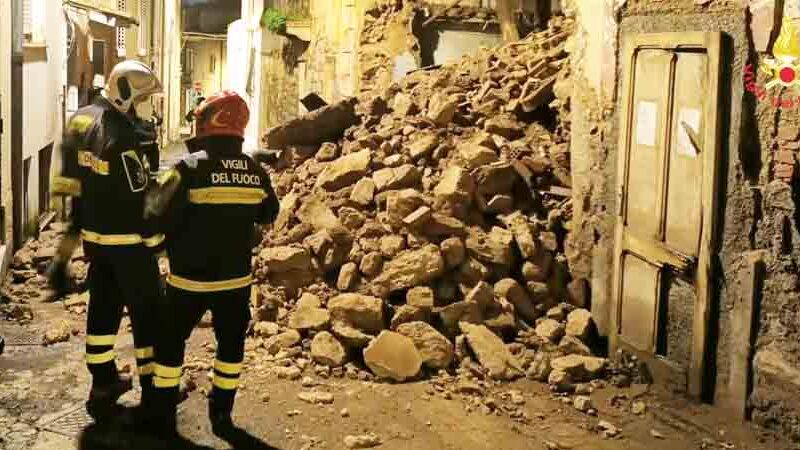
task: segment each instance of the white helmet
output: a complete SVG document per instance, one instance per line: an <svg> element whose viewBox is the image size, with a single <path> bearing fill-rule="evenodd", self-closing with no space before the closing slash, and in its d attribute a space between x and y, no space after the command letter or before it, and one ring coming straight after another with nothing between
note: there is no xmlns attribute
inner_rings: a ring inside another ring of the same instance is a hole
<svg viewBox="0 0 800 450"><path fill-rule="evenodd" d="M162 86L157 77L147 65L135 60L127 60L117 64L112 70L102 94L115 108L124 113L128 113L134 104L145 100L152 95L162 92Z"/></svg>

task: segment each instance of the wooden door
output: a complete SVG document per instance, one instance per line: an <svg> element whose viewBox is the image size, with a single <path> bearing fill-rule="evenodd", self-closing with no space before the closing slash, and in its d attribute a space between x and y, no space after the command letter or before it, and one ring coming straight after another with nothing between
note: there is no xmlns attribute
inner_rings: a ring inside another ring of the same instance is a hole
<svg viewBox="0 0 800 450"><path fill-rule="evenodd" d="M614 350L621 348L634 352L647 362L657 381L667 383L698 397L702 395L705 379L710 307L713 296L711 262L716 205L717 169L720 151L718 125L721 36L717 33L665 33L631 36L623 54L623 106L618 165L619 181L617 189L619 205L616 235L611 343Z"/></svg>

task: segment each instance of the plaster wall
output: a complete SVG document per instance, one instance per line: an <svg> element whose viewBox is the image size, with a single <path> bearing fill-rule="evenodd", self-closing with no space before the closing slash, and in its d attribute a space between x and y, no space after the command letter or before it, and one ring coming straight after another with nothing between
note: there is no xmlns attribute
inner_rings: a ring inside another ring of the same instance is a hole
<svg viewBox="0 0 800 450"><path fill-rule="evenodd" d="M22 226L30 232L30 228L38 222L39 215L50 207L46 204L40 204L42 190L49 190L49 173L39 173L40 161L46 164L42 167L47 167L52 147L60 143L63 124L63 90L66 83L66 61L64 49L66 45L66 21L62 8L43 8L41 12L42 26L42 42L24 49L23 72L23 91L22 98L25 102L23 110L23 161L23 180L26 184L23 190L24 217Z"/></svg>
<svg viewBox="0 0 800 450"><path fill-rule="evenodd" d="M723 119L723 162L720 172L722 188L722 206L716 248L716 303L712 312L711 352L715 355L709 369L711 383L709 400L722 409L730 405L733 386L747 382L731 371L741 354L750 324L741 320L747 309L748 259L757 258L764 262L765 271L756 291L755 321L753 325L752 388L747 404L754 422L778 430L800 441L800 314L800 281L797 274L800 263L800 214L796 205L800 198L797 177L777 177L776 167L788 160L794 165L800 145L800 108L777 107L769 101L759 101L746 91L742 73L748 63L756 66L770 55L754 51L774 34L781 20L767 20L774 12L754 2L749 13L741 3L713 1L702 7L689 0L654 2L631 0L624 5L605 4L605 16L588 14L603 7L594 0L578 0L567 5L567 11L578 15L581 31L572 50L573 80L572 162L576 211L570 264L573 270L588 270L592 278L593 311L602 331L608 332L607 308L610 291L612 232L619 206L614 194L620 101L615 92L620 87L619 61L607 50L586 39L601 29L601 35L614 36L617 26L620 44L613 46L615 52L635 33L698 31L721 31L724 37L722 102L720 106ZM767 74L759 73L757 83L763 86L768 80ZM618 25L613 10L621 6ZM792 19L800 13L789 10L787 17ZM786 90L783 97L797 97ZM607 69L610 60L615 70Z"/></svg>

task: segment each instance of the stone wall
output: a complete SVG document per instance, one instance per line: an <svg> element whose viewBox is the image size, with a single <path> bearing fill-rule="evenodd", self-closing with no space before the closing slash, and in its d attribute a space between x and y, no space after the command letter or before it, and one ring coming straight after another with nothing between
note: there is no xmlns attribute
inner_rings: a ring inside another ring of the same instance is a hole
<svg viewBox="0 0 800 450"><path fill-rule="evenodd" d="M724 197L719 230L716 295L717 303L712 313L714 328L711 348L717 355L710 369L714 384L712 401L721 408L729 405L734 392L730 387L740 385L741 372L731 373L738 363L734 355L747 355L748 312L749 261L755 258L764 262L764 283L757 283L755 311L752 390L748 403L754 421L800 440L800 338L798 268L800 261L800 216L796 204L800 198L794 166L800 145L800 107L777 107L768 100L778 89L762 102L746 91L742 74L749 62L755 67L769 55L753 50L766 50L766 43L777 36L771 2L754 2L750 14L739 2L714 0L700 3L689 0L642 1L579 0L565 4L568 13L576 14L583 33L577 36L572 51L572 147L575 215L569 253L572 273L584 272L592 277L593 315L602 331L610 332L602 318L609 305L612 274L613 229L618 205L615 196L619 100L620 65L614 53L633 33L697 31L722 31L725 38L723 90L723 177ZM603 35L613 39L619 27L619 44L603 49L593 48L588 36ZM765 73L758 71L757 85L764 86L768 80ZM787 89L782 94L785 100L798 95ZM613 71L609 71L609 60L615 63Z"/></svg>
<svg viewBox="0 0 800 450"><path fill-rule="evenodd" d="M297 38L274 34L267 39L269 46L262 49L262 64L263 84L262 107L266 127L272 127L296 117L299 113L298 109L299 101L299 71L304 69L298 63L298 59L307 47L307 43Z"/></svg>

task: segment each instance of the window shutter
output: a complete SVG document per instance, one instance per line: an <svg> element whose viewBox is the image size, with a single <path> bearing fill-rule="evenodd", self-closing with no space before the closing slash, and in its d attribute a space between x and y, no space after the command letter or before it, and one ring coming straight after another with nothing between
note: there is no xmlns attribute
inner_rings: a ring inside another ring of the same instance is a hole
<svg viewBox="0 0 800 450"><path fill-rule="evenodd" d="M151 0L139 0L139 39L138 46L140 51L149 55L151 44L151 10L152 12Z"/></svg>
<svg viewBox="0 0 800 450"><path fill-rule="evenodd" d="M33 21L32 0L22 0L23 22L23 33L28 40L33 33Z"/></svg>
<svg viewBox="0 0 800 450"><path fill-rule="evenodd" d="M123 27L117 27L116 36L116 41L117 53L119 57L127 57L126 46L126 32L127 30ZM117 0L117 9L122 12L128 11L127 10L126 0Z"/></svg>

